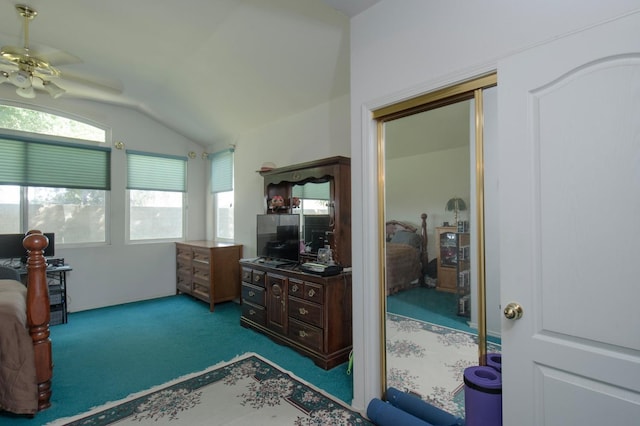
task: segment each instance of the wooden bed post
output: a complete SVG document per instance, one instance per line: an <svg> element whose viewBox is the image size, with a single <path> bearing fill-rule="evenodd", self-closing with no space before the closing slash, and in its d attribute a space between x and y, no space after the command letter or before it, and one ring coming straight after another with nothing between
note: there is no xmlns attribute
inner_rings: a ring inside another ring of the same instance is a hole
<svg viewBox="0 0 640 426"><path fill-rule="evenodd" d="M52 369L53 370L49 323L50 319L50 304L46 271L46 263L43 253L49 242L47 237L37 230L29 230L23 241L23 245L28 252L27 269L27 321L29 332L33 342L38 392L38 411L50 407Z"/></svg>
<svg viewBox="0 0 640 426"><path fill-rule="evenodd" d="M426 283L425 275L427 275L429 258L428 260L428 251L427 244L428 246L427 223L427 214L422 212L421 217L421 238L422 242L421 253L421 258L422 272L420 281L422 285Z"/></svg>

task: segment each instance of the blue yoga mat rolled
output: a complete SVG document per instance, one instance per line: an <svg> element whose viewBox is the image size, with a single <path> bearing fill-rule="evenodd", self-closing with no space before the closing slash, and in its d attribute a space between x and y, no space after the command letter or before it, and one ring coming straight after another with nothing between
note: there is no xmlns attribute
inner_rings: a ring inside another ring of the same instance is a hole
<svg viewBox="0 0 640 426"><path fill-rule="evenodd" d="M502 388L501 373L488 366L473 366L467 367L464 371L465 395L465 418L467 426L502 426Z"/></svg>
<svg viewBox="0 0 640 426"><path fill-rule="evenodd" d="M367 410L367 417L378 426L434 426L410 414L395 407L389 403L384 402L376 398L369 403Z"/></svg>
<svg viewBox="0 0 640 426"><path fill-rule="evenodd" d="M410 414L435 426L459 426L464 425L464 420L426 402L414 395L408 394L390 386L387 390L387 400L394 406Z"/></svg>
<svg viewBox="0 0 640 426"><path fill-rule="evenodd" d="M502 356L501 353L488 353L486 356L486 365L491 367L498 371L499 372L501 372L501 360Z"/></svg>

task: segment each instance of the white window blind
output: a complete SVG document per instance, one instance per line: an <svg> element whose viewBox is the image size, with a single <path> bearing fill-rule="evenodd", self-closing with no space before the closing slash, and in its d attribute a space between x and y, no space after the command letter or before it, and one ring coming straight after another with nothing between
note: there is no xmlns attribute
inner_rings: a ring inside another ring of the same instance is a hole
<svg viewBox="0 0 640 426"><path fill-rule="evenodd" d="M232 191L233 189L233 171L234 149L229 149L222 151L210 155L211 161L211 192L216 193Z"/></svg>
<svg viewBox="0 0 640 426"><path fill-rule="evenodd" d="M186 192L186 171L187 157L165 155L127 150L127 189L178 192Z"/></svg>

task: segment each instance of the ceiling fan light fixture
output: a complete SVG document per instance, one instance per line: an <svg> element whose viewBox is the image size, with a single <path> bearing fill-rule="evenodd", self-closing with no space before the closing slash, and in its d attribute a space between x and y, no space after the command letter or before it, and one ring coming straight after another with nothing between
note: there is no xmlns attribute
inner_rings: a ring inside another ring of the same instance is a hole
<svg viewBox="0 0 640 426"><path fill-rule="evenodd" d="M43 80L43 88L52 98L56 99L66 92L66 91L54 83L49 81Z"/></svg>
<svg viewBox="0 0 640 426"><path fill-rule="evenodd" d="M32 99L36 97L35 91L32 86L27 86L29 87L20 87L16 89L16 93L23 98Z"/></svg>
<svg viewBox="0 0 640 426"><path fill-rule="evenodd" d="M24 70L13 71L9 73L8 80L18 88L26 88L31 87L32 83L31 81L31 77L30 73Z"/></svg>

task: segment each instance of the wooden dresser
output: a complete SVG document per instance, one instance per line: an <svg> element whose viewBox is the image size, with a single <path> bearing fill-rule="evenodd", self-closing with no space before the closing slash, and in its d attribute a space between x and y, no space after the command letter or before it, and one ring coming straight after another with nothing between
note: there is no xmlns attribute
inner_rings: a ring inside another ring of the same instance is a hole
<svg viewBox="0 0 640 426"><path fill-rule="evenodd" d="M238 263L242 256L242 245L209 241L187 241L176 243L176 287L177 293L185 293L209 303L210 311L214 311L214 304L240 298L240 268Z"/></svg>
<svg viewBox="0 0 640 426"><path fill-rule="evenodd" d="M329 277L322 277L298 271L272 268L256 262L241 261L242 271L242 308L241 325L261 332L278 342L286 345L309 357L320 367L328 369L347 361L352 347L351 273L344 273Z"/></svg>

